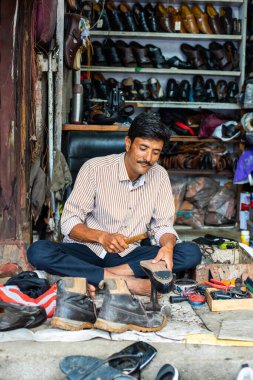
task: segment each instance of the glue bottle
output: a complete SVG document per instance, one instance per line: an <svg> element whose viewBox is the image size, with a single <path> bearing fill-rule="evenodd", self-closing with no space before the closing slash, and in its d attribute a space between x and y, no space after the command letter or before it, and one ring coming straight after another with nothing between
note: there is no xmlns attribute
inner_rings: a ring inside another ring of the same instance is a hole
<svg viewBox="0 0 253 380"><path fill-rule="evenodd" d="M250 237L249 231L247 230L242 230L241 233L241 242L247 245L249 245Z"/></svg>

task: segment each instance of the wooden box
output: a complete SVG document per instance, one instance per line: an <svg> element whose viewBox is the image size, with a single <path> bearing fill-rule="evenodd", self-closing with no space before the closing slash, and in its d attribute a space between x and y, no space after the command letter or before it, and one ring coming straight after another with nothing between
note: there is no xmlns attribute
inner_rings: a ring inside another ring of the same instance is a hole
<svg viewBox="0 0 253 380"><path fill-rule="evenodd" d="M253 310L253 296L251 292L251 298L243 299L236 299L218 300L214 300L211 296L211 292L216 291L219 289L209 288L207 289L206 290L206 300L208 304L211 311L221 311L242 310Z"/></svg>

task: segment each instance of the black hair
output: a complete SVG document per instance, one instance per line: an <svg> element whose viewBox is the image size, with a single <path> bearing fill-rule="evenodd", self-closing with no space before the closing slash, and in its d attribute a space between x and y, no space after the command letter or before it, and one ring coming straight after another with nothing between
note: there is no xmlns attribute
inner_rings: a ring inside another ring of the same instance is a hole
<svg viewBox="0 0 253 380"><path fill-rule="evenodd" d="M165 126L162 122L159 114L155 112L143 112L137 116L132 122L130 127L128 131L128 136L132 143L135 138L139 137L148 139L161 140L164 142L163 152L166 152L169 144L170 132Z"/></svg>

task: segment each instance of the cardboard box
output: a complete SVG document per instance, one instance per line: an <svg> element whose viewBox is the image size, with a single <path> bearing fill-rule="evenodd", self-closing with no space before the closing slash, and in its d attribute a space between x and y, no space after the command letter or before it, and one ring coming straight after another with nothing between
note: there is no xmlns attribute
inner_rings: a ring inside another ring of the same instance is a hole
<svg viewBox="0 0 253 380"><path fill-rule="evenodd" d="M209 288L207 289L206 290L206 300L208 304L210 309L212 312L217 311L221 311L242 310L253 310L253 296L251 292L250 295L251 293L251 298L243 299L236 299L218 300L214 300L211 296L211 292L216 291L219 289Z"/></svg>

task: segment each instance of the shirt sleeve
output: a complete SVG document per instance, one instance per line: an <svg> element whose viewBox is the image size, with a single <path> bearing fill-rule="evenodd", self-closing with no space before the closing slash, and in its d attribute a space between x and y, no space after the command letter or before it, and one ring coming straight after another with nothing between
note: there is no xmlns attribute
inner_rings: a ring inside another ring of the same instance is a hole
<svg viewBox="0 0 253 380"><path fill-rule="evenodd" d="M173 226L174 222L175 210L174 196L173 198L172 190L169 178L166 172L161 182L156 201L155 208L152 219L151 224L152 228L154 229L156 241L158 245L162 235L166 233L170 233L176 236L177 240L179 240L179 237Z"/></svg>
<svg viewBox="0 0 253 380"><path fill-rule="evenodd" d="M62 215L61 220L61 228L63 235L67 236L73 228L75 226L78 224L85 224L86 219L88 214L94 209L95 195L96 190L95 181L95 176L94 172L91 168L89 162L86 162L81 168L76 179L74 187L70 195L65 204Z"/></svg>

